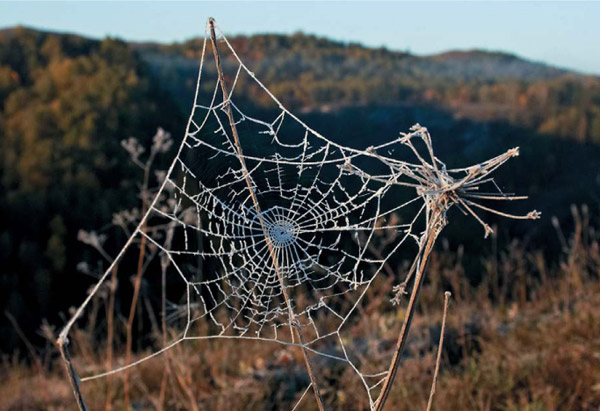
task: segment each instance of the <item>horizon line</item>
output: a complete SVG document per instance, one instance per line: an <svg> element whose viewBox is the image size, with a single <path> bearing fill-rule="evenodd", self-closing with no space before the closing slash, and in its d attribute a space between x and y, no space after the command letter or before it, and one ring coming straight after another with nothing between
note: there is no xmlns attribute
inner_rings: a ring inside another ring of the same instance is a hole
<svg viewBox="0 0 600 411"><path fill-rule="evenodd" d="M468 53L481 52L491 54L500 54L516 58L529 63L541 65L551 68L582 76L600 77L600 73L587 72L579 69L562 66L546 61L528 57L513 51L504 49L482 48L478 47L452 48L432 53L421 53L412 51L410 48L404 49L390 47L386 45L376 46L353 40L344 40L329 36L301 30L298 30L291 33L287 33L279 31L269 31L249 33L234 33L226 34L227 38L244 37L248 38L256 36L267 35L290 37L298 34L318 39L322 39L341 44L345 46L355 45L366 49L373 50L382 49L394 53L400 53L420 58L428 58L435 57L454 52L463 53ZM130 44L145 44L168 45L181 44L196 39L204 38L203 35L192 36L177 40L167 41L154 40L150 39L144 40L129 39L121 35L117 35L105 34L101 36L74 31L57 29L19 23L15 25L0 27L0 32L22 28L34 31L58 35L70 35L92 40L101 41L108 38L120 40Z"/></svg>

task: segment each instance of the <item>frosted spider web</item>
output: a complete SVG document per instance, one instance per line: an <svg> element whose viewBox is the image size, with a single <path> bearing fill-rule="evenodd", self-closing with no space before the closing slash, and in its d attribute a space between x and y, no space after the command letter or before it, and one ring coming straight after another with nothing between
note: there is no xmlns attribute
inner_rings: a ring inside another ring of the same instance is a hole
<svg viewBox="0 0 600 411"><path fill-rule="evenodd" d="M356 352L352 339L345 336L369 289L397 251L410 243L414 248L415 264L419 264L434 200L441 191L438 187L465 184L467 191L492 180L484 177L517 152L513 151L470 169L449 170L433 155L429 133L420 126L384 144L361 149L349 148L318 133L286 109L242 61L228 40L218 32L227 98L223 95L207 33L203 44L194 102L183 140L149 209L117 257L62 332L64 338L129 247L143 239L164 256L169 276L182 284L182 302L171 302L170 325L182 329L178 337L153 353L130 364L83 376L83 382L114 374L149 360L187 340L248 339L302 347L310 356L344 364L355 372L373 409L389 366L389 359L370 362ZM470 212L473 198L493 198L496 194L471 194L471 200L447 199L448 205L461 202ZM261 111L246 98L253 95L269 107ZM423 157L415 146L420 142L426 148ZM310 383L300 398L299 405L311 387ZM169 227L164 230L153 230L146 227ZM410 218L397 218L399 211ZM464 177L452 179L450 172Z"/></svg>

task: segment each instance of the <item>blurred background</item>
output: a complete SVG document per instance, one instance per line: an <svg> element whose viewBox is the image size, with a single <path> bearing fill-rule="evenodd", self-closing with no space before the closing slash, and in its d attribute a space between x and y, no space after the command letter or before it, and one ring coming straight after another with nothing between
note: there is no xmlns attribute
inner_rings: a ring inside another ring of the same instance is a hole
<svg viewBox="0 0 600 411"><path fill-rule="evenodd" d="M141 207L140 186L143 176L120 142L134 136L147 148L160 127L170 133L177 146L183 135L194 91L206 19L213 16L247 65L288 108L319 132L345 145L368 146L393 138L417 122L429 128L438 156L452 166L468 166L520 145L521 155L498 173L497 180L505 191L530 196L523 204L503 204L503 210L516 214L534 208L543 212L540 222L502 220L487 215L497 232L485 242L478 224L455 211L429 265L430 274L414 336L415 344L401 378L407 388L390 399L400 409L424 403L430 380L443 289L454 293L452 320L438 393L441 409L598 409L600 405L600 311L598 307L600 184L600 55L598 51L600 3L491 3L467 2L380 3L122 2L1 2L0 13L0 351L2 358L0 392L3 409L72 409L72 402L51 338L98 279L93 268L99 256L81 230L107 233L106 252L114 256L127 237L107 232L117 212ZM300 395L287 378L272 371L281 360L252 347L264 363L231 355L234 345L202 346L218 360L189 362L194 346L181 353L180 373L186 377L161 391L161 381L143 380L137 388L137 408L208 409L284 409ZM327 397L331 404L358 406L342 377L337 376ZM95 408L120 407L117 382L108 401L104 385L88 387ZM125 273L118 285L130 299L133 287ZM168 165L174 153L166 151L155 160L158 168ZM382 325L396 316L381 308ZM258 99L252 102L268 111L267 103ZM39 384L35 393L28 386L33 382Z"/></svg>

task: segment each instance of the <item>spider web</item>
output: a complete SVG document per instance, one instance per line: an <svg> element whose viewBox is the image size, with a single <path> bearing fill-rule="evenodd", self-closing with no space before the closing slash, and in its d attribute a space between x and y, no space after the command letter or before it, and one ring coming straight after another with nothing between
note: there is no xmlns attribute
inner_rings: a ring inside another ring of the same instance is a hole
<svg viewBox="0 0 600 411"><path fill-rule="evenodd" d="M169 326L182 330L177 338L151 354L125 366L85 376L83 382L120 372L167 351L183 341L210 339L251 339L301 347L313 357L341 363L355 372L373 408L390 362L387 357L369 362L346 334L371 285L386 268L389 259L405 244L412 244L417 256L413 265L418 264L435 191L428 182L452 183L442 163L432 155L430 138L426 130L418 126L413 131L378 146L359 149L346 147L317 133L285 108L243 63L228 40L219 32L223 70L223 94L207 33L203 44L195 97L185 136L156 196L132 236L63 331L66 335L128 248L145 237L146 244L159 252L170 277L180 282L183 298L170 304ZM415 146L423 141L432 161L425 161ZM488 165L491 170L508 159L500 156ZM265 108L258 108L246 96L260 100ZM470 169L453 170L471 176ZM411 218L397 218L399 212ZM312 385L306 387L301 402ZM473 183L486 182L479 178Z"/></svg>

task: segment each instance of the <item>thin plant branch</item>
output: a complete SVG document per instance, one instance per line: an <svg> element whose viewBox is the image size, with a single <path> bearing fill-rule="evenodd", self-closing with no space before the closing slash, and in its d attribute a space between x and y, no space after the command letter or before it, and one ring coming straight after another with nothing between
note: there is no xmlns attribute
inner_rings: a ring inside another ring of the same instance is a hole
<svg viewBox="0 0 600 411"><path fill-rule="evenodd" d="M437 229L433 230L430 229L424 238L425 244L422 254L418 257L419 261L416 273L415 281L407 308L402 327L396 343L396 347L394 353L382 390L374 406L374 410L378 411L382 411L392 387L393 382L397 373L402 355L407 341L410 328L414 314L419 293L423 282L426 265L439 232ZM433 212L430 220L434 226L440 223L442 218L441 209Z"/></svg>
<svg viewBox="0 0 600 411"><path fill-rule="evenodd" d="M113 350L114 328L114 318L115 296L117 285L117 280L118 264L113 267L110 281L109 298L107 313L107 342L106 365L107 369L111 369L113 365ZM106 411L110 411L112 408L112 385L111 387L112 378L107 376L106 391L106 400L105 407Z"/></svg>
<svg viewBox="0 0 600 411"><path fill-rule="evenodd" d="M223 95L224 107L228 117L243 174L265 238L268 249L281 289L288 310L290 323L294 326L299 338L304 359L319 410L324 411L323 403L312 364L306 349L306 345L301 327L294 313L279 266L276 254L261 213L261 209L252 184L244 158L229 99L228 93L224 79L217 43L214 24L214 19L210 17L209 22L211 41L220 84Z"/></svg>
<svg viewBox="0 0 600 411"><path fill-rule="evenodd" d="M29 340L19 325L16 319L9 311L5 310L4 313L13 326L17 334L25 345L30 354L32 360L35 365L35 367L40 374L43 370L43 367L39 357L36 353L34 347Z"/></svg>
<svg viewBox="0 0 600 411"><path fill-rule="evenodd" d="M430 393L427 405L426 411L431 411L434 396L438 377L442 354L443 345L444 341L444 337L449 301L451 294L449 291L445 291L445 296L443 314L438 347L434 372Z"/></svg>
<svg viewBox="0 0 600 411"><path fill-rule="evenodd" d="M63 359L64 363L75 398L77 405L81 411L87 411L87 407L84 400L80 389L79 378L73 366L72 361L68 347L68 339L60 338L57 341L58 346L61 356Z"/></svg>

